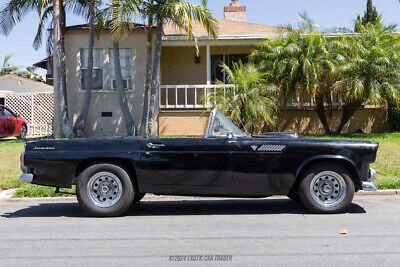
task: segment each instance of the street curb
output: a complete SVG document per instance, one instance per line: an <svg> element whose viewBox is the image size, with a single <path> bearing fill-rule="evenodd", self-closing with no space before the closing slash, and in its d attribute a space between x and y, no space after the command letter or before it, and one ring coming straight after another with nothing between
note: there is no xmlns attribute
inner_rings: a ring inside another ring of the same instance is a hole
<svg viewBox="0 0 400 267"><path fill-rule="evenodd" d="M76 201L76 197L53 197L31 198L10 198L16 189L11 189L0 192L0 202L67 202ZM167 201L193 200L210 199L216 199L214 200L223 199L228 199L223 197L219 198L215 197L210 198L200 197L195 197L173 196L165 196L149 195L144 198L145 201L158 201L162 200ZM359 196L392 196L396 195L400 196L400 189L390 190L366 191L359 191L354 195ZM275 198L281 198L285 199L285 196L275 196Z"/></svg>
<svg viewBox="0 0 400 267"><path fill-rule="evenodd" d="M0 201L2 201L6 200L11 199L12 196L17 189L8 189L10 190L5 190L0 192Z"/></svg>
<svg viewBox="0 0 400 267"><path fill-rule="evenodd" d="M389 195L400 195L400 189L395 189L397 190L385 190L369 191L365 191L361 190L356 193L356 195Z"/></svg>

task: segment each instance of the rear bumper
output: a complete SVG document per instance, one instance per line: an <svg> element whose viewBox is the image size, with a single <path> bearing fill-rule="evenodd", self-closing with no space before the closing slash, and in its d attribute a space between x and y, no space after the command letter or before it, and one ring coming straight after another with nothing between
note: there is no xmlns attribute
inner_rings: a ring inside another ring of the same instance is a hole
<svg viewBox="0 0 400 267"><path fill-rule="evenodd" d="M23 173L19 178L20 183L21 182L30 183L33 181L33 174L27 173Z"/></svg>
<svg viewBox="0 0 400 267"><path fill-rule="evenodd" d="M376 171L372 168L370 168L369 171L368 175L368 179L369 180L362 182L362 189L365 191L377 191L378 189L376 185L373 181L375 180L377 176Z"/></svg>

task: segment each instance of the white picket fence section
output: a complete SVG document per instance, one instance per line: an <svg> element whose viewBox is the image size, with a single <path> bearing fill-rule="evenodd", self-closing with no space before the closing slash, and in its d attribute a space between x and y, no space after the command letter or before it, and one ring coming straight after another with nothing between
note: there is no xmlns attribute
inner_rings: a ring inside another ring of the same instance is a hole
<svg viewBox="0 0 400 267"><path fill-rule="evenodd" d="M28 137L48 136L52 134L53 106L53 93L45 93L9 93L5 94L5 105L19 115L25 119L28 125Z"/></svg>

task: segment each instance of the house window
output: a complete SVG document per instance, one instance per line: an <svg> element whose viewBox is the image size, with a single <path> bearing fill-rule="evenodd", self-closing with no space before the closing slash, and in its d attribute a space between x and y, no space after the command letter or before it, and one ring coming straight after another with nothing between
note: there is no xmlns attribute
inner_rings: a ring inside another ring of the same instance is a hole
<svg viewBox="0 0 400 267"><path fill-rule="evenodd" d="M124 88L128 90L128 89L132 89L132 52L130 48L122 48L119 50L120 56L120 62L123 82ZM109 49L110 61L110 66L109 70L110 80L110 86L111 90L116 90L117 88L115 76L114 57L113 53L113 49Z"/></svg>
<svg viewBox="0 0 400 267"><path fill-rule="evenodd" d="M93 49L93 60L92 83L92 90L103 90L103 49ZM81 89L84 90L86 89L86 74L88 67L88 49L81 49L80 54L81 52L81 71L80 75L81 75L80 79L81 83Z"/></svg>
<svg viewBox="0 0 400 267"><path fill-rule="evenodd" d="M237 63L240 61L244 64L248 63L248 55L246 54L228 54L224 55L212 55L211 58L211 73L212 83L216 83L217 80L221 81L225 83L227 77L225 72L221 66L219 66L223 63L224 63L231 68L232 68L233 63Z"/></svg>
<svg viewBox="0 0 400 267"><path fill-rule="evenodd" d="M1 97L0 98L0 105L5 105L5 98Z"/></svg>

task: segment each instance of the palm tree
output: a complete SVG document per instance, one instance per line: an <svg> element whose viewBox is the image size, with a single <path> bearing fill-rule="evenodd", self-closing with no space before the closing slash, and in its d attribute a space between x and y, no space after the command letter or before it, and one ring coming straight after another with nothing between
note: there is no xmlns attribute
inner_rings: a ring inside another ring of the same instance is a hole
<svg viewBox="0 0 400 267"><path fill-rule="evenodd" d="M321 33L309 31L306 35L301 32L292 30L277 38L269 40L259 45L257 51L253 53L252 57L259 65L262 71L267 74L267 81L278 86L285 106L287 95L296 95L298 107L300 107L300 96L306 94L311 94L315 101L317 114L327 134L332 134L327 118L324 102L330 103L330 94L335 90L334 85L340 73L338 67L342 60L339 54L341 43L339 39L326 39Z"/></svg>
<svg viewBox="0 0 400 267"><path fill-rule="evenodd" d="M129 0L112 0L112 4L111 7L107 8L105 12L106 14L110 12L112 19L110 24L111 26L111 32L113 39L113 58L114 62L116 83L122 115L125 123L126 129L128 136L136 135L136 126L128 106L127 99L123 83L120 61L119 42L123 36L131 32L133 26L135 28L134 19L134 14L139 12L134 2Z"/></svg>
<svg viewBox="0 0 400 267"><path fill-rule="evenodd" d="M76 137L83 137L85 128L87 121L91 99L92 78L93 66L93 53L95 33L95 19L96 15L95 11L96 5L96 0L90 0L89 5L89 33L88 56L88 62L85 80L85 92L83 102L74 125L73 130Z"/></svg>
<svg viewBox="0 0 400 267"><path fill-rule="evenodd" d="M217 84L222 86L225 90L217 90L210 93L204 102L220 109L223 114L230 115L231 120L242 128L248 129L253 134L258 133L262 130L275 125L277 120L278 109L277 94L278 88L273 85L267 85L265 78L265 73L260 72L253 64L244 65L240 62L238 63L233 63L232 70L226 65L222 63L222 67L227 75L226 84L235 84L235 88L225 88L223 82L217 80Z"/></svg>
<svg viewBox="0 0 400 267"><path fill-rule="evenodd" d="M375 24L369 23L365 26L358 20L356 27L359 31L359 35L347 39L349 49L347 53L352 55L347 64L343 65L342 70L344 77L341 81L337 83L344 105L341 119L338 127L336 131L337 134L341 133L342 129L354 114L365 102L376 103L381 103L387 106L388 102L395 103L397 106L400 102L400 38L391 27L388 28L383 25L379 17Z"/></svg>
<svg viewBox="0 0 400 267"><path fill-rule="evenodd" d="M17 71L19 67L19 66L14 64L10 64L9 61L12 56L12 54L8 54L4 57L2 65L0 69L0 75L4 75L14 71Z"/></svg>
<svg viewBox="0 0 400 267"><path fill-rule="evenodd" d="M148 56L147 61L148 60L147 64L149 72L146 73L146 79L151 80L151 87L147 86L147 91L150 87L150 93L145 92L145 95L148 95L150 99L148 106L144 104L144 114L142 124L144 135L149 135L153 125L155 117L158 113L158 106L160 79L160 65L162 45L162 36L164 23L169 22L174 23L177 27L182 29L186 32L188 40L195 40L195 44L197 49L197 43L193 31L193 24L197 23L203 26L209 35L216 38L217 24L216 20L212 15L211 11L206 8L206 0L201 0L201 6L178 0L159 0L153 5L151 11L147 16L155 19L150 21L156 21L157 25L157 31L156 35L154 57ZM153 3L153 1L147 1L147 3ZM152 41L148 45L152 45ZM153 60L152 64L149 60Z"/></svg>

